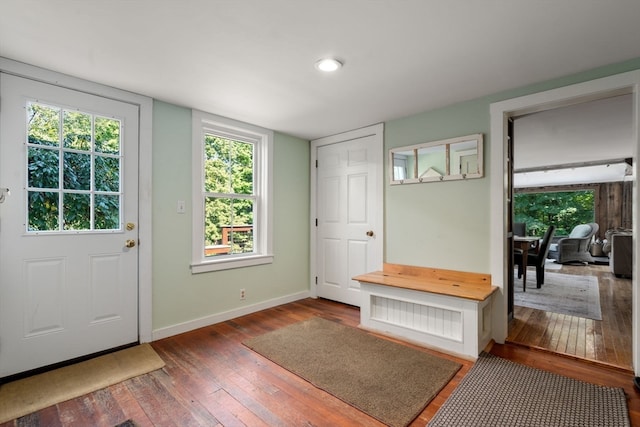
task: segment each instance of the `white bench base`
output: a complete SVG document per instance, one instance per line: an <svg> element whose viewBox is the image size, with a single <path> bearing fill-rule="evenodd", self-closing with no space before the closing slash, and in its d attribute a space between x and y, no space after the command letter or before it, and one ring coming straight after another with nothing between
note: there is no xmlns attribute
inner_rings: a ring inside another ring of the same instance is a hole
<svg viewBox="0 0 640 427"><path fill-rule="evenodd" d="M476 359L491 340L492 310L493 294L483 301L469 299L365 282L361 282L362 305L361 310L361 326L366 329L396 336L436 349L440 349L446 352L470 357Z"/></svg>

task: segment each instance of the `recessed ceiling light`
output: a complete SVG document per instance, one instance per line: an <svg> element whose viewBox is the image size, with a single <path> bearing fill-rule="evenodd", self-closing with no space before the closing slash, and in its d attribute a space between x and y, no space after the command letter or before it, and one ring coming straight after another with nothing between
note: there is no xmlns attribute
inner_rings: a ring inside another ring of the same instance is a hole
<svg viewBox="0 0 640 427"><path fill-rule="evenodd" d="M327 59L322 59L316 62L315 66L318 70L326 72L332 72L337 70L343 66L342 62L332 58L325 58Z"/></svg>

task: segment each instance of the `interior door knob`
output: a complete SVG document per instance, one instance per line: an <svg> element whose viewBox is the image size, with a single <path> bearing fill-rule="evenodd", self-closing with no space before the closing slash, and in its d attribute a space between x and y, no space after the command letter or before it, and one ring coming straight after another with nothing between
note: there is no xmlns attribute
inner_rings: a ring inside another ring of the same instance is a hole
<svg viewBox="0 0 640 427"><path fill-rule="evenodd" d="M374 232L371 230L370 230L366 232L366 235L370 237L373 237L374 236Z"/></svg>
<svg viewBox="0 0 640 427"><path fill-rule="evenodd" d="M136 243L134 239L130 239L126 240L125 246L128 248L132 248L135 247Z"/></svg>

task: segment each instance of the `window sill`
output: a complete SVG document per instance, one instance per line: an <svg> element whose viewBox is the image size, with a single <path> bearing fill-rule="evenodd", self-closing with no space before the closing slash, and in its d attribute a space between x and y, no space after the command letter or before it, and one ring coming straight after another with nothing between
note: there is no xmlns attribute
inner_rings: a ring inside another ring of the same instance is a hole
<svg viewBox="0 0 640 427"><path fill-rule="evenodd" d="M237 258L214 260L203 261L191 264L191 268L192 274L196 274L208 272L247 267L273 263L274 255L256 255L254 256L246 256Z"/></svg>

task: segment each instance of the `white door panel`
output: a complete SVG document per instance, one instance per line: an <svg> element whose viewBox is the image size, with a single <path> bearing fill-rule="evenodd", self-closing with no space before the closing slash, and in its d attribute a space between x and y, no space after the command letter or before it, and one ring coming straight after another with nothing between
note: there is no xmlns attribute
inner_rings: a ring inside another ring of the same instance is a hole
<svg viewBox="0 0 640 427"><path fill-rule="evenodd" d="M8 187L12 192L0 206L0 378L135 342L138 338L138 263L137 246L127 247L126 240L138 242L138 106L0 73L0 187ZM31 105L51 106L50 111L60 111L58 130L60 141L34 144L31 138ZM68 123L69 117L89 118L87 148L78 149L77 140L87 136L72 134ZM59 187L36 188L31 175L47 169ZM115 140L99 141L97 128L105 122L116 125ZM34 206L47 206L48 228L35 227L37 210ZM32 153L45 153L59 159L39 167ZM44 202L34 202L40 194Z"/></svg>
<svg viewBox="0 0 640 427"><path fill-rule="evenodd" d="M334 143L318 146L317 151L317 175L316 179L317 217L316 251L317 291L318 296L357 306L361 305L360 284L350 278L356 275L382 268L382 203L381 178L382 147L378 137L373 134L339 141L339 135Z"/></svg>

